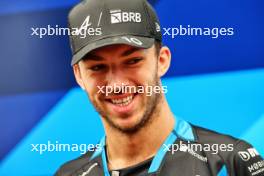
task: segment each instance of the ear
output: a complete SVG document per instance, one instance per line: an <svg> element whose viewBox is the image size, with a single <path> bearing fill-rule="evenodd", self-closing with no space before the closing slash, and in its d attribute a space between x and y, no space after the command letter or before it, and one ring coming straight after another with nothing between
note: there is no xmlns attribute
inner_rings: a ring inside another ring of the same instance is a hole
<svg viewBox="0 0 264 176"><path fill-rule="evenodd" d="M76 81L80 87L84 90L85 90L85 88L82 78L81 74L80 67L78 64L74 64L76 65L73 65L73 70Z"/></svg>
<svg viewBox="0 0 264 176"><path fill-rule="evenodd" d="M164 75L165 75L168 70L170 66L171 60L171 53L169 48L165 46L163 46L160 50L159 56L158 59L158 76L161 77Z"/></svg>

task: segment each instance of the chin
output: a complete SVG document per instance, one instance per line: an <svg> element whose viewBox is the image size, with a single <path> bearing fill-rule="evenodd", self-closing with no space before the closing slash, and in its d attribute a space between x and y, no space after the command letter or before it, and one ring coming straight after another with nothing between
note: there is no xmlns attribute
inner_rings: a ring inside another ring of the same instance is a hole
<svg viewBox="0 0 264 176"><path fill-rule="evenodd" d="M142 116L136 115L138 116L131 116L124 119L122 118L123 119L119 119L114 123L115 125L113 126L123 132L128 133L132 133L137 131L142 128L145 124L145 120L142 117L144 116L140 115Z"/></svg>
<svg viewBox="0 0 264 176"><path fill-rule="evenodd" d="M123 117L119 117L117 121L116 122L117 125L124 129L129 128L133 128L134 126L138 126L137 125L140 120L139 118L138 120L136 116L131 116L131 115L129 116L124 117L126 118Z"/></svg>

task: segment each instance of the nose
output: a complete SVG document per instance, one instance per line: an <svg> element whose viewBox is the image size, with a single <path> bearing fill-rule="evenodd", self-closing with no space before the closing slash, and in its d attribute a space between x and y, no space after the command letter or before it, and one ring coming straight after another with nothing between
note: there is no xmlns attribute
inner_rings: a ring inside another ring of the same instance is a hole
<svg viewBox="0 0 264 176"><path fill-rule="evenodd" d="M115 92L119 92L119 91L115 89L121 89L127 85L128 85L128 81L125 74L120 70L113 68L115 69L110 69L106 77L107 87L112 87L112 90L115 90Z"/></svg>

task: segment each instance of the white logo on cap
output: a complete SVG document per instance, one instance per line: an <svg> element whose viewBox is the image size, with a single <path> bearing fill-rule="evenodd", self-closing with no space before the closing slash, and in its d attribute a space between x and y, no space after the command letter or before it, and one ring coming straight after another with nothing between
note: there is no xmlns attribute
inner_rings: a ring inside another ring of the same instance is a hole
<svg viewBox="0 0 264 176"><path fill-rule="evenodd" d="M140 23L141 21L141 14L137 12L123 12L119 9L120 10L110 10L111 18L111 23L113 24L129 22Z"/></svg>
<svg viewBox="0 0 264 176"><path fill-rule="evenodd" d="M122 39L123 39L129 42L129 43L133 43L137 45L141 45L140 46L143 44L142 41L141 41L138 39L134 37L124 37L126 36L122 37Z"/></svg>
<svg viewBox="0 0 264 176"><path fill-rule="evenodd" d="M89 29L89 26L93 25L92 24L90 21L90 16L89 14L83 22L79 29L80 30L85 29L86 31L88 27Z"/></svg>
<svg viewBox="0 0 264 176"><path fill-rule="evenodd" d="M79 28L72 28L72 31L71 35L77 35L81 37L79 38L86 38L87 36L102 35L102 29L99 27L100 25L102 14L102 12L101 12L97 23L97 27L93 27L93 24L92 24L90 15L87 16Z"/></svg>

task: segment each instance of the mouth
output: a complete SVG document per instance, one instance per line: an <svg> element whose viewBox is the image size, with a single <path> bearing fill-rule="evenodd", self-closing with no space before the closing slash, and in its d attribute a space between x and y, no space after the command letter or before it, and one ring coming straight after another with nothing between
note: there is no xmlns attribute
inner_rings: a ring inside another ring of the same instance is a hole
<svg viewBox="0 0 264 176"><path fill-rule="evenodd" d="M134 95L130 95L128 96L123 98L111 99L110 98L110 102L114 104L115 105L119 106L123 107L121 106L126 106L131 103L134 97Z"/></svg>
<svg viewBox="0 0 264 176"><path fill-rule="evenodd" d="M114 112L121 113L127 113L132 111L133 105L137 96L137 94L124 94L126 95L121 95L109 97L106 99L107 103L110 107L108 107L114 111Z"/></svg>

